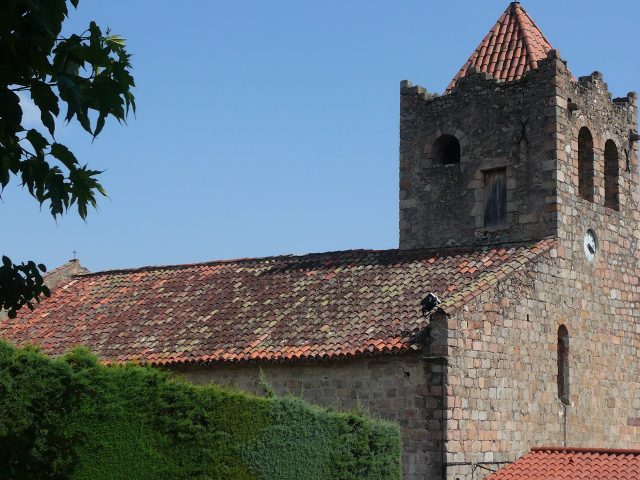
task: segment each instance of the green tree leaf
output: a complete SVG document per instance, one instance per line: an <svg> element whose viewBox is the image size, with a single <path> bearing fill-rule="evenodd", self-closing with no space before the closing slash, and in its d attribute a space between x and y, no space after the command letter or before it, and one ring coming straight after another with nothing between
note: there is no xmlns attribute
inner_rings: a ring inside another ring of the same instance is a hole
<svg viewBox="0 0 640 480"><path fill-rule="evenodd" d="M44 152L44 150L49 144L45 137L36 130L31 128L26 135L26 139L30 142L38 156L38 152Z"/></svg>
<svg viewBox="0 0 640 480"><path fill-rule="evenodd" d="M42 122L47 128L50 134L54 136L55 129L54 114L56 117L59 113L58 98L53 91L50 86L40 81L36 81L31 84L31 97L35 105L40 109Z"/></svg>
<svg viewBox="0 0 640 480"><path fill-rule="evenodd" d="M8 86L0 86L0 130L1 130L7 133L14 133L19 131L23 128L21 126L23 113L18 95L14 92L10 90Z"/></svg>
<svg viewBox="0 0 640 480"><path fill-rule="evenodd" d="M94 138L102 132L108 117L113 117L119 122L125 121L130 109L135 113L134 80L131 74L131 55L127 52L125 38L102 29L93 21L83 33L62 36L62 26L68 15L68 5L77 8L79 0L12 0L3 2L0 18L0 187L7 187L12 177L17 177L40 205L47 203L50 213L55 217L68 211L70 206L76 204L80 216L86 219L89 207L97 207L96 195L107 195L98 178L101 172L80 165L78 160L66 146L56 142L50 143L44 134L54 136L57 118L61 115L61 106L66 108L65 121L76 121ZM32 262L17 265L4 256L0 274L0 309L5 309L12 318L22 306L32 308L42 295L47 296L50 292L44 287L40 273L45 267ZM30 128L24 135L23 114L17 91L28 93L40 112L40 119L44 128Z"/></svg>
<svg viewBox="0 0 640 480"><path fill-rule="evenodd" d="M51 149L50 153L56 158L62 162L69 170L74 170L78 162L76 158L70 150L65 146L56 142L51 145Z"/></svg>

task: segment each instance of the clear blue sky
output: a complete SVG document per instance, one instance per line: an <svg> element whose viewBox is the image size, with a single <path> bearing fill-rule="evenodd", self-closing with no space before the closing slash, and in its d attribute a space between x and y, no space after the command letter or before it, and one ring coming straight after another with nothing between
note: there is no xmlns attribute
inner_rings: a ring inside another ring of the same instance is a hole
<svg viewBox="0 0 640 480"><path fill-rule="evenodd" d="M440 93L509 3L503 0L399 0L249 1L81 0L79 9L71 14L69 30L82 31L92 19L127 38L136 71L138 114L124 127L111 122L93 144L81 130L69 126L59 136L82 161L105 171L102 179L109 195L84 223L73 212L55 222L29 195L14 185L3 192L0 216L4 233L0 251L17 260L36 259L52 268L68 260L76 249L82 262L92 270L143 265L195 262L217 259L360 248L393 248L397 246L399 82L405 78ZM595 1L591 0L523 1L523 5L578 76L601 70L616 97L640 89L639 38L640 2L628 0Z"/></svg>

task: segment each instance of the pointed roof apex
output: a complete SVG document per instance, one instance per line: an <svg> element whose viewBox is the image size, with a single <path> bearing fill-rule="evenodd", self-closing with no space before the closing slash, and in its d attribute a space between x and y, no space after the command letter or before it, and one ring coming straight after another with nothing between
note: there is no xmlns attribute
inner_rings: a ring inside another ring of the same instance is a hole
<svg viewBox="0 0 640 480"><path fill-rule="evenodd" d="M454 78L447 88L447 93L453 89L459 79L466 76L470 67L474 67L477 72L490 74L493 78L507 81L516 80L522 77L525 73L538 67L538 62L544 59L553 47L519 2L515 1L509 5L504 13Z"/></svg>
<svg viewBox="0 0 640 480"><path fill-rule="evenodd" d="M78 259L72 259L66 263L46 273L44 280L47 286L51 289L53 289L70 280L73 276L87 273L90 271L82 265Z"/></svg>

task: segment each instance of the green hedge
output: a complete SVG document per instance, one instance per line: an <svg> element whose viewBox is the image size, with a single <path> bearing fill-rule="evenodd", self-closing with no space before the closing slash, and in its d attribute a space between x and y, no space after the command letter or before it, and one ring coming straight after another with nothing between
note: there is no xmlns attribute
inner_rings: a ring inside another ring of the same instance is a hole
<svg viewBox="0 0 640 480"><path fill-rule="evenodd" d="M184 479L333 480L379 479L392 480L401 478L401 450L399 429L394 425L353 414L338 413L311 406L296 398L262 398L213 386L195 386L155 369L130 365L109 367L102 366L85 350L77 350L63 358L51 359L32 349L19 349L0 343L0 477L13 479L132 480Z"/></svg>

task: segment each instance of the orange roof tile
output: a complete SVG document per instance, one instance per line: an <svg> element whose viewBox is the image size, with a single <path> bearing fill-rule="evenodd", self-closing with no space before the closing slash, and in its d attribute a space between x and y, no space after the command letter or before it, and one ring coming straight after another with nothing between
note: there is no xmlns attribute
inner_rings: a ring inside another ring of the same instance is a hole
<svg viewBox="0 0 640 480"><path fill-rule="evenodd" d="M213 262L193 265L153 267L78 275L62 284L32 312L23 309L15 320L0 321L0 336L18 344L35 343L51 354L61 354L75 346L85 345L107 362L137 361L154 364L197 362L229 362L334 358L418 350L427 321L421 310L421 302L431 291L441 297L444 312L455 309L484 291L506 275L519 269L528 261L553 248L555 240L549 239L530 245L468 249L389 251L355 250L329 253Z"/></svg>
<svg viewBox="0 0 640 480"><path fill-rule="evenodd" d="M532 449L530 453L500 470L488 476L485 480L590 480L594 479L603 480L640 480L640 450L615 450L605 449L541 447Z"/></svg>
<svg viewBox="0 0 640 480"><path fill-rule="evenodd" d="M475 67L476 71L489 74L495 79L509 81L521 78L525 73L538 67L538 62L544 59L553 48L541 31L518 2L512 2L498 21L453 79L447 88L447 93L452 90L459 79L467 75L470 67Z"/></svg>

